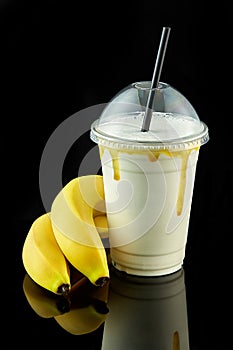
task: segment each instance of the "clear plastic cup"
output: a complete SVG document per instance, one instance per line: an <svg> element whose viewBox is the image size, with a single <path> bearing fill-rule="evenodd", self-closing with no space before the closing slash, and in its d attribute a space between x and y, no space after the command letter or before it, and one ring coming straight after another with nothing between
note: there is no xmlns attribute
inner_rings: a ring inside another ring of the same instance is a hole
<svg viewBox="0 0 233 350"><path fill-rule="evenodd" d="M150 89L150 82L137 82L130 85L118 93L105 108L100 117L91 125L91 139L98 144L102 167L109 232L109 238L112 263L118 269L134 275L152 276L169 274L181 268L184 260L196 168L200 146L209 141L208 128L199 118L195 110L188 100L178 91L169 85L161 82L156 89ZM149 130L145 132L141 131L149 94L153 97L151 110L152 116Z"/></svg>

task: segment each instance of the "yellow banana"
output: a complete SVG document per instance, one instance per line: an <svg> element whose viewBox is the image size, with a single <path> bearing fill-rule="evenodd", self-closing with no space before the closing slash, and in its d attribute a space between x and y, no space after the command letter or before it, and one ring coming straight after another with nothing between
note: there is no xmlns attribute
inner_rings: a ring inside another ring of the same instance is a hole
<svg viewBox="0 0 233 350"><path fill-rule="evenodd" d="M70 288L70 272L68 263L59 246L54 236L50 218L50 213L46 213L37 218L33 223L25 239L22 252L22 258L24 266L29 276L37 283L44 288L56 294L67 294Z"/></svg>
<svg viewBox="0 0 233 350"><path fill-rule="evenodd" d="M23 281L23 290L26 298L28 302L31 307L40 317L45 318L51 318L55 316L63 314L70 310L70 303L68 299L61 295L57 295L43 288L33 281L30 276L26 274Z"/></svg>
<svg viewBox="0 0 233 350"><path fill-rule="evenodd" d="M105 215L105 207L103 181L102 176L98 175L89 175L76 178L70 181L58 194L53 201L51 209L51 217L52 225L55 237L62 251L69 262L78 270L89 279L92 284L97 285L103 285L109 278L109 272L106 252L102 242L95 222L97 217ZM98 228L106 233L106 227Z"/></svg>

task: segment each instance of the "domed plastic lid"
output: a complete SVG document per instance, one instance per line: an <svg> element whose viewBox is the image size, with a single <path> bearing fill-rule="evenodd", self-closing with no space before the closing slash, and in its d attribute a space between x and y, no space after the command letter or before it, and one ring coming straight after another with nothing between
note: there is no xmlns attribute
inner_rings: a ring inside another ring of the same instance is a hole
<svg viewBox="0 0 233 350"><path fill-rule="evenodd" d="M201 122L195 110L188 100L179 92L168 84L160 82L158 88L150 89L151 82L137 82L128 86L117 94L107 105L103 111L99 119L94 122L91 127L91 139L98 144L108 146L112 148L143 149L148 148L152 150L167 149L184 149L197 147L205 143L209 140L208 129L205 123ZM145 132L142 131L143 120L148 110L147 102L149 97L151 102L150 107L151 117L149 130Z"/></svg>

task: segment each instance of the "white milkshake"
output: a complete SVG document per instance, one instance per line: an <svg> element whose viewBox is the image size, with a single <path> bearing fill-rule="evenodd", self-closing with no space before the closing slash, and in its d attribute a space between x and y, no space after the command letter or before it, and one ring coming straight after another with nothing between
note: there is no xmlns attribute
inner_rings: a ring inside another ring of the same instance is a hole
<svg viewBox="0 0 233 350"><path fill-rule="evenodd" d="M93 124L91 136L94 141L98 142L103 174L112 263L115 267L130 274L149 276L163 275L174 272L181 268L184 260L196 167L200 145L208 141L208 133L206 125L200 121L191 105L180 93L166 84L161 84L156 106L160 103L160 111L153 112L149 132L140 132L144 114L141 102L146 90L136 83L122 92L112 101L98 121ZM161 95L163 104L161 108Z"/></svg>

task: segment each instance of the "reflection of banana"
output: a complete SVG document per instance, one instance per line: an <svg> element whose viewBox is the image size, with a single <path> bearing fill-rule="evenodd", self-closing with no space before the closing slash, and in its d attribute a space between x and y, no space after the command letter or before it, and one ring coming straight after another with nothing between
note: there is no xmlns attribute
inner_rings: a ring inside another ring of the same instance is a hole
<svg viewBox="0 0 233 350"><path fill-rule="evenodd" d="M26 274L23 281L23 290L29 304L32 308L40 317L47 318L53 317L60 326L68 332L72 334L84 334L89 333L97 329L106 320L109 311L107 305L108 298L109 282L102 287L97 287L90 283L87 278L81 278L73 286L68 296L57 295L43 288L33 281L30 276Z"/></svg>
<svg viewBox="0 0 233 350"><path fill-rule="evenodd" d="M23 290L27 300L29 304L36 313L41 317L46 318L50 318L59 315L63 314L69 311L70 307L70 303L66 297L60 296L54 294L43 288L34 282L28 274L26 274L23 281Z"/></svg>
<svg viewBox="0 0 233 350"><path fill-rule="evenodd" d="M109 278L109 274L108 263L105 249L102 242L95 223L96 217L103 215L105 207L103 181L102 176L96 175L89 175L76 178L70 181L55 198L52 204L51 211L51 215L52 225L55 237L61 249L69 262L90 280L93 285L103 285ZM102 226L99 231L107 231Z"/></svg>
<svg viewBox="0 0 233 350"><path fill-rule="evenodd" d="M68 332L75 335L79 335L89 333L95 330L100 327L100 326L106 319L109 311L106 304L104 302L96 300L94 303L81 308L72 309L67 313L62 315L56 316L54 318L60 326Z"/></svg>
<svg viewBox="0 0 233 350"><path fill-rule="evenodd" d="M71 310L66 314L54 317L58 324L68 332L74 334L78 335L89 333L99 328L102 323L105 322L109 312L107 305L108 301L109 285L109 280L105 285L101 287L97 287L92 284L86 278L86 283L78 283L73 285L70 292ZM82 282L82 279L78 280Z"/></svg>
<svg viewBox="0 0 233 350"><path fill-rule="evenodd" d="M23 247L22 256L24 267L31 278L42 287L56 294L66 294L70 288L70 273L67 261L55 239L50 219L50 214L46 213L36 219L33 223L26 237Z"/></svg>

